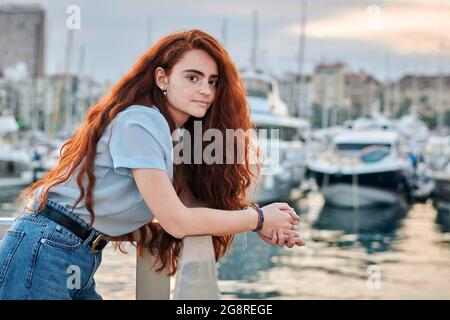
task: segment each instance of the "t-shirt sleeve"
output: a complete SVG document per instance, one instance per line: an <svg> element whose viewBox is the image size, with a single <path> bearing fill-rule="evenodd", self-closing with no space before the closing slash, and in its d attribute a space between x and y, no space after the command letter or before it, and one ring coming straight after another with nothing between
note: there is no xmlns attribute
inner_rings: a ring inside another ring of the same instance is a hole
<svg viewBox="0 0 450 320"><path fill-rule="evenodd" d="M167 128L162 115L156 113L157 111L149 111L131 110L118 115L113 122L109 146L114 169L116 173L133 177L131 169L144 168L150 168L162 170L167 172L166 161L164 160L168 157L167 142L167 134L170 140L170 134Z"/></svg>

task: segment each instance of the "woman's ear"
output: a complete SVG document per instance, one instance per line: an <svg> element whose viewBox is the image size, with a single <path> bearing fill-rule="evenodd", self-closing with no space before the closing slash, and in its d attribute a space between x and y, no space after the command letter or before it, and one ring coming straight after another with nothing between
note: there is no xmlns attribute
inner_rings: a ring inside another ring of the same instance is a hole
<svg viewBox="0 0 450 320"><path fill-rule="evenodd" d="M168 81L168 76L167 76L165 71L162 67L158 67L155 71L155 78L157 86L162 90L166 90L167 89Z"/></svg>

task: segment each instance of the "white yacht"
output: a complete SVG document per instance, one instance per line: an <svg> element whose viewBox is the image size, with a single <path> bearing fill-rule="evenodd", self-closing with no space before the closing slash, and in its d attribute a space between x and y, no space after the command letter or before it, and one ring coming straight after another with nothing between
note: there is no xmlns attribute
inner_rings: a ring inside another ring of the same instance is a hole
<svg viewBox="0 0 450 320"><path fill-rule="evenodd" d="M450 211L450 162L446 167L441 170L434 172L433 176L435 183L435 189L433 193L433 199L436 206L438 210L443 210Z"/></svg>
<svg viewBox="0 0 450 320"><path fill-rule="evenodd" d="M308 176L313 177L316 181L325 199L326 203L332 206L354 208L367 207L381 205L395 205L402 199L409 196L410 189L409 178L411 167L410 162L399 153L399 138L397 133L390 131L376 131L349 131L336 135L326 152L316 158L308 160Z"/></svg>
<svg viewBox="0 0 450 320"><path fill-rule="evenodd" d="M306 148L300 137L309 130L309 122L303 119L289 116L287 105L280 99L277 80L265 73L249 70L240 73L245 86L252 120L261 134L261 129L266 129L268 134L266 139L260 137L260 142L266 145L267 157L261 174L259 178L256 190L252 200L264 203L289 199L290 192L292 188L298 187L304 176L306 165ZM279 137L271 136L271 129L278 129ZM271 151L280 152L274 156Z"/></svg>
<svg viewBox="0 0 450 320"><path fill-rule="evenodd" d="M422 154L423 160L430 169L434 172L443 170L447 163L450 162L450 136L446 135L431 135L427 141L422 149Z"/></svg>
<svg viewBox="0 0 450 320"><path fill-rule="evenodd" d="M16 186L20 187L25 186L32 182L33 178L32 171L32 160L29 153L25 150L19 148L15 143L14 136L18 130L18 126L13 116L0 116L0 189L5 189Z"/></svg>
<svg viewBox="0 0 450 320"><path fill-rule="evenodd" d="M433 134L428 139L422 151L422 157L428 171L428 173L435 185L432 195L434 203L438 210L445 209L446 211L450 211L450 135L443 135Z"/></svg>

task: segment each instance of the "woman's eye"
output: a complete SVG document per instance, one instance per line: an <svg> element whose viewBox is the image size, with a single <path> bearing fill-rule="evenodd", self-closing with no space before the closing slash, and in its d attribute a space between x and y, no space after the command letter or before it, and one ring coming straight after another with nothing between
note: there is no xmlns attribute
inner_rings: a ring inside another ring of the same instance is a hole
<svg viewBox="0 0 450 320"><path fill-rule="evenodd" d="M198 77L195 75L190 75L187 77L190 81L197 82L198 81Z"/></svg>
<svg viewBox="0 0 450 320"><path fill-rule="evenodd" d="M218 85L218 80L215 80L208 82L215 87L219 86Z"/></svg>

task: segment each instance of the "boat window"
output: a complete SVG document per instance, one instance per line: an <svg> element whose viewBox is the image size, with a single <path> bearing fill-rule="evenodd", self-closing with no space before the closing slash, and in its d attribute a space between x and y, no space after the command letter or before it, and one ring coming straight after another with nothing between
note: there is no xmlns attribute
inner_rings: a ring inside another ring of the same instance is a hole
<svg viewBox="0 0 450 320"><path fill-rule="evenodd" d="M294 128L280 128L280 139L284 141L290 141L299 140L298 130Z"/></svg>
<svg viewBox="0 0 450 320"><path fill-rule="evenodd" d="M270 139L272 139L272 132L270 127L269 126L265 126L259 125L257 127L257 133L259 138Z"/></svg>
<svg viewBox="0 0 450 320"><path fill-rule="evenodd" d="M264 81L256 79L244 79L244 83L246 91L248 96L267 98L268 97L268 93L271 91L272 87L271 83Z"/></svg>
<svg viewBox="0 0 450 320"><path fill-rule="evenodd" d="M269 139L278 139L284 141L295 141L300 140L299 131L295 128L282 127L270 126L257 126L257 129L260 134ZM278 130L278 133L277 133L273 130ZM264 130L266 131L261 131Z"/></svg>
<svg viewBox="0 0 450 320"><path fill-rule="evenodd" d="M360 158L363 162L368 163L370 163L377 162L386 157L390 153L390 149L385 147L377 147L373 148L370 148L362 154Z"/></svg>
<svg viewBox="0 0 450 320"><path fill-rule="evenodd" d="M341 144L337 144L337 150L340 151L359 151L361 150L372 146L377 147L381 147L390 148L390 145L388 144L376 144L358 143L339 143Z"/></svg>

